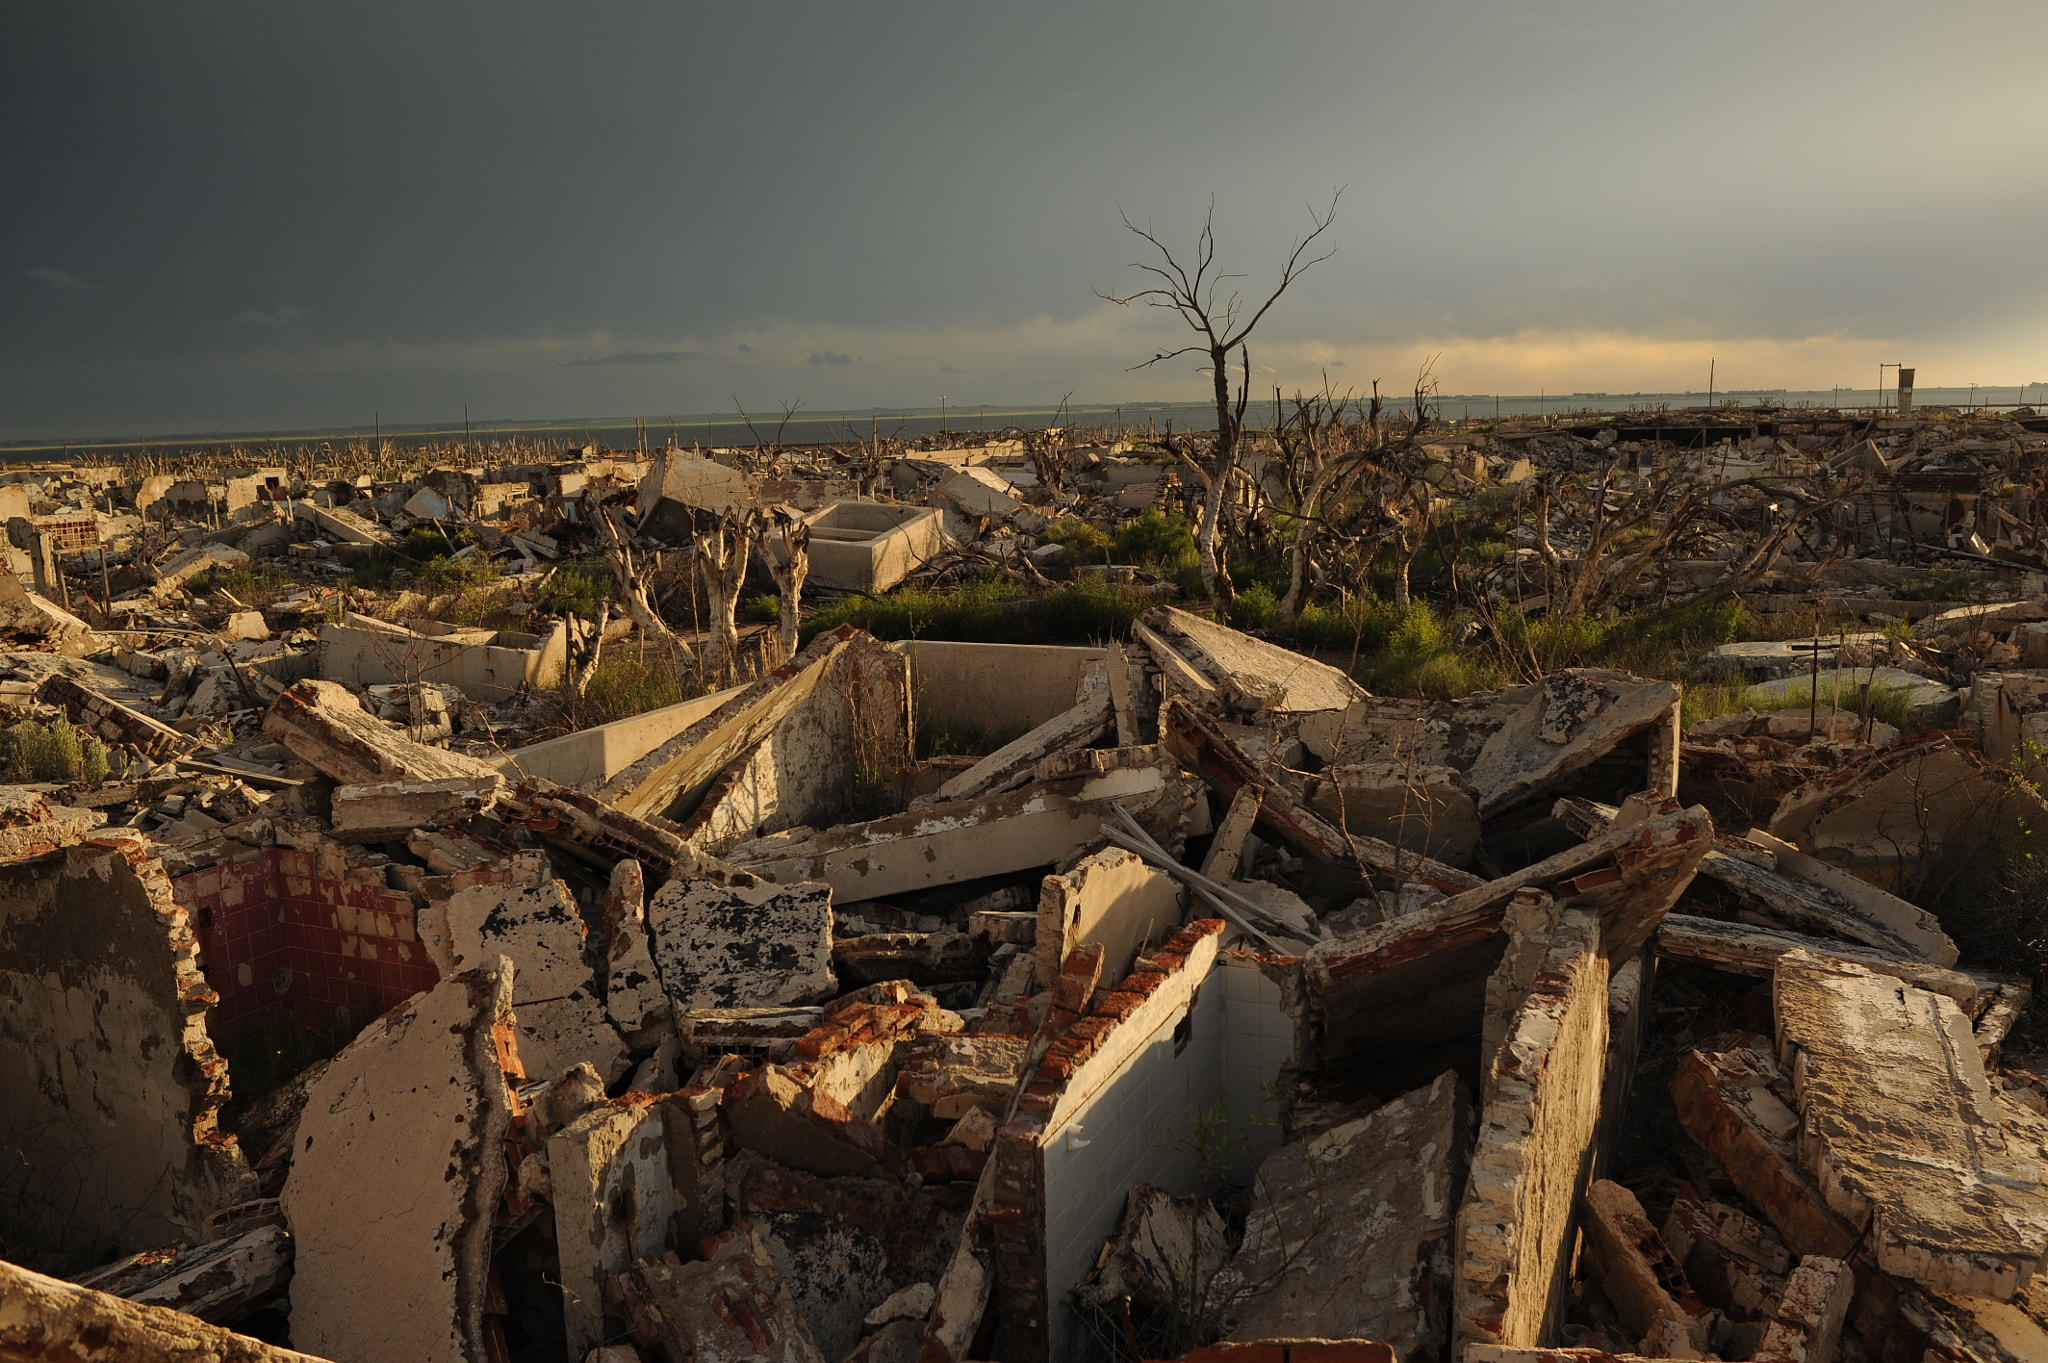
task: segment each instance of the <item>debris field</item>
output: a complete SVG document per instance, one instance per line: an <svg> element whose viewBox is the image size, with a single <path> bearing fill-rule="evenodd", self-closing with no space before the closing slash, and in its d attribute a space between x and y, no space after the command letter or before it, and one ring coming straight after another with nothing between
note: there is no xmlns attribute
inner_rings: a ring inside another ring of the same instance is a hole
<svg viewBox="0 0 2048 1363"><path fill-rule="evenodd" d="M0 690L9 778L0 807L0 1358L863 1363L1161 1359L1519 1363L1643 1359L2042 1363L2048 1347L2048 1067L2026 1016L2047 931L2048 553L2039 498L2048 420L1722 414L1370 432L1371 458L1344 462L1310 422L1251 443L1218 515L1296 556L1296 611L1358 543L1415 563L1414 507L1515 506L1514 547L1469 568L1473 648L1508 659L1515 681L1453 700L1370 695L1341 656L1263 638L1155 572L1087 561L1056 528L1193 505L1204 489L1174 447L1042 431L974 444L598 452L513 464L36 469L0 479ZM879 638L851 624L802 632L805 602L980 575L1036 586L1094 575L1141 599L1128 633L1087 646ZM1723 642L1697 661L1696 684L1739 686L1743 705L1688 721L1685 683L1511 656L1514 618L1655 609L1736 594L1757 614L1828 614L1832 632ZM587 726L574 707L627 649L703 693ZM441 579L418 581L397 548L442 540ZM593 608L562 606L574 572L606 585ZM481 617L460 584L472 568L501 594ZM1314 497L1331 509L1312 526L1271 513ZM765 585L778 605L742 626L742 603Z"/></svg>

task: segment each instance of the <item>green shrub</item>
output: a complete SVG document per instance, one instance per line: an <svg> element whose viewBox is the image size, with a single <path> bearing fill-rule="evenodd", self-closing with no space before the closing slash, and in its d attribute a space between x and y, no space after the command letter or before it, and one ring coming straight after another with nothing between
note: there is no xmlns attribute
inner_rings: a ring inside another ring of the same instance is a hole
<svg viewBox="0 0 2048 1363"><path fill-rule="evenodd" d="M549 577L538 601L538 608L546 613L595 620L600 616L606 603L614 598L617 584L606 564L590 561L577 561L560 565Z"/></svg>
<svg viewBox="0 0 2048 1363"><path fill-rule="evenodd" d="M1111 544L1112 562L1147 567L1167 577L1197 567L1198 556L1191 523L1183 515L1162 513L1155 509L1148 509L1141 516L1119 528Z"/></svg>
<svg viewBox="0 0 2048 1363"><path fill-rule="evenodd" d="M1231 609L1231 621L1238 629L1251 630L1268 628L1279 619L1279 602L1272 589L1264 582L1253 582L1238 592Z"/></svg>
<svg viewBox="0 0 2048 1363"><path fill-rule="evenodd" d="M644 652L639 646L610 647L602 656L581 699L572 698L570 706L578 729L599 725L676 704L698 693L662 657Z"/></svg>
<svg viewBox="0 0 2048 1363"><path fill-rule="evenodd" d="M11 781L23 783L84 781L96 785L104 781L109 771L109 753L103 742L94 735L82 733L62 717L47 725L29 719L7 729L3 745Z"/></svg>

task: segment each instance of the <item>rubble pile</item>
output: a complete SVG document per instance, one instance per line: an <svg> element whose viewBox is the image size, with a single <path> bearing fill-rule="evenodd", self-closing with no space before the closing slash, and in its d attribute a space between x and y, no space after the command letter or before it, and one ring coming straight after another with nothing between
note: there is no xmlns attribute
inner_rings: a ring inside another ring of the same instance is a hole
<svg viewBox="0 0 2048 1363"><path fill-rule="evenodd" d="M1723 644L1701 675L1748 680L1748 707L1686 723L1684 685L1604 667L1564 667L1449 701L1371 695L1340 667L1157 597L1123 640L1084 647L880 639L850 625L798 634L805 587L872 593L982 565L1032 581L1076 572L1055 524L1172 505L1185 489L1157 453L1045 431L985 444L662 453L319 480L283 467L124 482L115 468L9 475L0 684L13 782L0 792L0 1355L32 1357L953 1363L975 1359L2024 1361L2048 1357L2048 1064L2026 1045L2033 962L1986 950L1988 915L2019 912L2048 812L2036 783L2048 732L2048 575L2026 481L2048 447L2031 419L1666 421L1415 436L1373 475L1529 508L1519 546L1485 573L1496 606L1572 612L1741 590L1755 606L1860 618L1829 636ZM544 739L552 714L622 641L714 684L682 702ZM348 583L422 533L444 540L443 563L489 562L491 628L452 620L464 589ZM734 609L752 571L780 587L781 628L741 635ZM1293 470L1282 440L1249 460L1244 521ZM610 579L595 615L543 604L569 568ZM967 723L999 740L970 755L921 755L920 732ZM1969 604L1920 599L1932 559L1975 583ZM242 595L222 583L257 559L303 570ZM660 564L675 550L696 625L664 606ZM1644 504L1671 518L1627 534Z"/></svg>

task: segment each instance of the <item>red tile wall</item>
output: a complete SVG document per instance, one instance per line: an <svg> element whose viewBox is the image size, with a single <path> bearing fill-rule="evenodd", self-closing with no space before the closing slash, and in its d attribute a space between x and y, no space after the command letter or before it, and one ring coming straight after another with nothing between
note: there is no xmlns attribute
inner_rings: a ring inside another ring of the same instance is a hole
<svg viewBox="0 0 2048 1363"><path fill-rule="evenodd" d="M259 1015L283 1009L314 1025L326 1025L341 1008L361 1022L438 983L438 973L418 940L410 897L378 886L317 877L311 852L276 847L249 863L208 868L171 881L176 902L187 909L200 941L200 963L221 1002L208 1018L208 1030L217 1047L231 1058L235 1036Z"/></svg>

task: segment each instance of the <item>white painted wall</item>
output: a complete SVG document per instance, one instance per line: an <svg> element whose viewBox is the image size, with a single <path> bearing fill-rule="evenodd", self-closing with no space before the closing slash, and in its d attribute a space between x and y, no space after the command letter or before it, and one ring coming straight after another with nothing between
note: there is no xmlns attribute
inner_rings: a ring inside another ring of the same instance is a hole
<svg viewBox="0 0 2048 1363"><path fill-rule="evenodd" d="M1223 1182L1248 1180L1255 1164L1278 1147L1277 1109L1263 1093L1294 1049L1293 1023L1280 1008L1280 991L1254 968L1220 955L1191 1005L1160 1026L1126 1066L1046 1139L1043 1151L1050 1337L1055 1358L1075 1355L1081 1320L1071 1307L1067 1293L1091 1270L1101 1245L1121 1221L1131 1188L1149 1182L1180 1196L1197 1191L1213 1194ZM1219 1099L1227 1101L1229 1126L1248 1139L1248 1147L1235 1168L1214 1171L1201 1189L1192 1144L1196 1117ZM1193 1014L1185 1045L1176 1055L1175 1029Z"/></svg>

